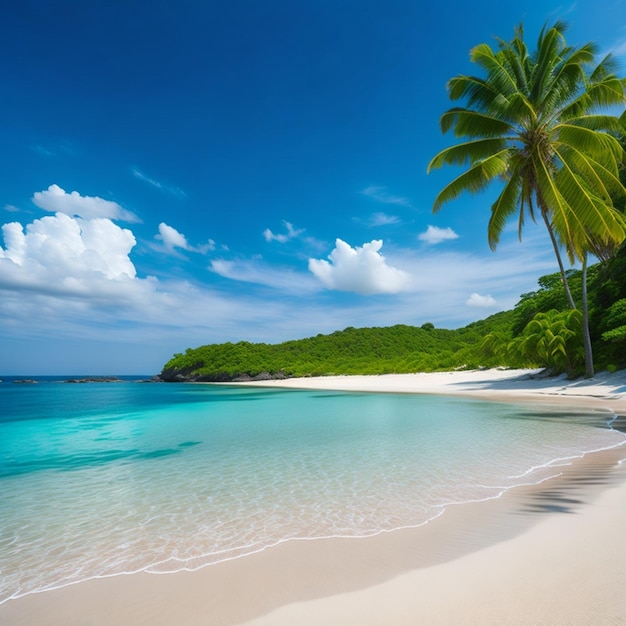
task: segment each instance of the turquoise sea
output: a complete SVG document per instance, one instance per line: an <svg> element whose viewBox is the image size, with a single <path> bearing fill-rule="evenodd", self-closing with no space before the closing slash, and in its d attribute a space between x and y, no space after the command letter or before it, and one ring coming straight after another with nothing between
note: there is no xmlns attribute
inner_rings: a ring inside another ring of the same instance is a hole
<svg viewBox="0 0 626 626"><path fill-rule="evenodd" d="M0 382L0 601L89 579L141 571L159 573L195 569L224 560L240 557L288 540L338 536L363 537L399 528L419 526L441 515L449 504L495 498L514 485L538 483L558 474L563 465L589 451L616 447L626 443L625 433L612 429L610 413L517 404L492 403L455 397L286 390L230 386L125 382L69 384L41 376L37 385Z"/></svg>

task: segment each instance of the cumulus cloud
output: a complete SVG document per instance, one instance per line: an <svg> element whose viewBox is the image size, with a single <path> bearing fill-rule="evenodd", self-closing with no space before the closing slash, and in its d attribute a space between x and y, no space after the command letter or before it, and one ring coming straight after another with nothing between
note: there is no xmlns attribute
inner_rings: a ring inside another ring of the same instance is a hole
<svg viewBox="0 0 626 626"><path fill-rule="evenodd" d="M388 193L385 187L379 186L369 186L360 193L371 198L379 203L397 205L409 208L413 208L410 200L404 197L395 195Z"/></svg>
<svg viewBox="0 0 626 626"><path fill-rule="evenodd" d="M163 241L164 246L169 249L180 248L184 250L189 250L190 248L185 236L172 227L163 222L159 224L159 234L154 237L162 241Z"/></svg>
<svg viewBox="0 0 626 626"><path fill-rule="evenodd" d="M460 236L449 227L445 228L440 228L435 226L429 225L426 231L418 235L418 239L432 245L440 243L447 240L452 240L457 238Z"/></svg>
<svg viewBox="0 0 626 626"><path fill-rule="evenodd" d="M490 295L483 296L477 293L472 293L470 297L466 300L466 304L473 307L488 308L496 306L497 304L496 300Z"/></svg>
<svg viewBox="0 0 626 626"><path fill-rule="evenodd" d="M409 277L408 273L387 264L385 258L379 252L383 244L382 240L374 240L359 247L354 248L340 239L336 239L335 249L329 255L330 262L325 260L309 259L309 270L329 289L354 292L364 295L388 293L397 293L404 290L408 286Z"/></svg>
<svg viewBox="0 0 626 626"><path fill-rule="evenodd" d="M136 278L136 270L128 255L137 241L130 230L121 228L108 219L100 218L88 220L70 217L62 212L35 220L24 229L19 222L6 223L2 228L5 248L0 247L0 286L18 286L71 293L78 291L90 291L98 281L123 280Z"/></svg>
<svg viewBox="0 0 626 626"><path fill-rule="evenodd" d="M176 254L176 249L205 254L207 252L215 248L215 241L209 240L207 244L197 246L193 246L189 244L185 236L177 230L163 222L161 222L158 227L159 233L155 235L155 239L160 240L165 251L172 254Z"/></svg>
<svg viewBox="0 0 626 626"><path fill-rule="evenodd" d="M523 245L519 244L516 231L505 235L496 254L478 255L460 251L429 249L427 255L418 245L388 253L387 263L412 274L408 286L391 300L381 297L368 299L343 293L318 296L323 284L313 273L272 265L259 258L219 262L211 269L233 280L261 283L282 290L279 295L268 289L246 288L217 279L215 289L210 283L163 276L142 278L141 256L136 256L137 274L134 278L109 268L111 277L84 264L90 257L73 262L67 271L24 260L22 267L5 257L8 248L16 259L29 256L20 252L20 243L33 227L13 227L15 240L0 251L0 371L21 373L35 370L42 374L74 369L88 373L154 373L181 347L240 340L274 342L325 333L349 326L387 326L395 324L421 324L430 320L438 327L457 328L497 310L512 308L521 294L536 289L536 277L556 271L548 234L531 223ZM498 304L492 309L471 307L464 303L470 293L491 294ZM308 278L309 292L295 290ZM59 253L48 258L61 260L68 256Z"/></svg>
<svg viewBox="0 0 626 626"><path fill-rule="evenodd" d="M294 229L293 225L287 221L283 221L283 223L286 228L286 233L275 234L268 228L263 232L263 236L267 242L277 241L280 243L285 243L288 241L297 237L304 232L304 229Z"/></svg>
<svg viewBox="0 0 626 626"><path fill-rule="evenodd" d="M46 216L26 225L15 222L4 224L0 233L0 337L25 337L34 351L39 348L38 337L44 343L54 336L61 342L71 341L75 346L84 340L82 351L101 349L103 343L125 346L117 357L117 367L125 367L127 359L137 358L128 347L132 344L143 345L148 350L178 336L172 351L193 336L197 342L207 341L207 333L216 325L220 328L213 336L215 341L231 327L233 337L237 336L236 325L246 326L262 320L269 326L276 321L276 306L259 306L258 302L243 304L244 296L227 297L184 280L161 280L151 276L140 278L129 255L136 243L133 233L104 218L88 220L58 213L53 216ZM6 366L11 361L6 352L0 352ZM169 358L168 347L159 359ZM18 341L16 349L21 353L25 350ZM98 354L91 360L99 365Z"/></svg>
<svg viewBox="0 0 626 626"><path fill-rule="evenodd" d="M98 218L104 218L129 222L136 222L141 221L131 212L126 210L117 203L97 197L82 196L76 191L68 193L56 184L51 184L47 190L35 193L33 197L34 204L47 211L54 213L62 213L72 217L76 216L87 219Z"/></svg>

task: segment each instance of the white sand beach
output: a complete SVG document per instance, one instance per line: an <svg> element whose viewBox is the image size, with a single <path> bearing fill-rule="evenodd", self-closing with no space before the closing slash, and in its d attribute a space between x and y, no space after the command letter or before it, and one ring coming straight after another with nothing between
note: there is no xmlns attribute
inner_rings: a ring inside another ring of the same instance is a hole
<svg viewBox="0 0 626 626"><path fill-rule="evenodd" d="M332 376L263 381L244 384L248 385L291 388L401 393L417 393L472 396L505 401L510 399L547 402L559 402L576 405L581 403L623 412L626 407L626 372L622 371L611 374L607 372L598 373L593 379L578 379L570 382L565 376L547 377L539 370L490 369L444 372L366 376Z"/></svg>
<svg viewBox="0 0 626 626"><path fill-rule="evenodd" d="M561 476L537 485L511 489L498 499L452 507L441 517L421 528L400 530L364 539L329 539L286 542L262 552L190 572L167 575L137 574L94 580L9 601L0 606L0 623L10 626L31 624L70 625L87 624L216 625L247 624L256 626L301 625L380 625L453 624L457 625L626 624L626 542L622 539L626 520L626 445L616 449L589 454L563 468ZM458 394L504 401L557 402L566 407L584 406L626 416L626 372L598 374L593 380L568 381L563 378L541 378L535 370L489 370L446 373L312 378L252 383L258 386L402 393Z"/></svg>

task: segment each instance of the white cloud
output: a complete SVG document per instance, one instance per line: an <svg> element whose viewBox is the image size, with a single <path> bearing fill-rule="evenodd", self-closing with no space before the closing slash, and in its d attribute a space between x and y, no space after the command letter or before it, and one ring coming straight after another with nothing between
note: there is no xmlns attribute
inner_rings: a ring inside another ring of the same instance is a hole
<svg viewBox="0 0 626 626"><path fill-rule="evenodd" d="M304 232L304 229L294 229L292 224L286 221L283 221L287 231L287 233L275 234L268 228L263 232L263 236L267 242L277 241L280 243L285 243L288 241L297 237Z"/></svg>
<svg viewBox="0 0 626 626"><path fill-rule="evenodd" d="M76 216L88 219L97 218L105 218L113 220L120 220L130 222L136 222L140 220L131 212L126 210L115 202L102 199L98 197L82 196L76 191L67 194L59 185L53 184L47 190L35 193L33 197L34 204L47 211L54 213L62 213L71 217Z"/></svg>
<svg viewBox="0 0 626 626"><path fill-rule="evenodd" d="M456 239L460 236L449 227L445 228L440 228L435 226L429 225L426 231L418 235L418 239L432 245L440 243L443 241Z"/></svg>
<svg viewBox="0 0 626 626"><path fill-rule="evenodd" d="M163 191L176 196L183 197L187 196L186 192L179 188L174 186L166 185L146 175L137 168L133 168L132 172L134 177L151 186L161 191Z"/></svg>
<svg viewBox="0 0 626 626"><path fill-rule="evenodd" d="M109 219L99 218L88 220L59 213L53 216L46 216L24 226L16 221L2 226L4 247L0 246L0 320L5 328L9 320L15 326L24 322L28 328L43 327L53 332L74 321L72 333L77 336L93 328L102 328L103 320L118 327L128 320L147 325L158 323L170 327L205 326L207 311L216 312L222 320L236 319L237 301L218 297L208 289L201 290L185 281L159 281L154 277L140 278L129 255L137 241L130 230L121 228Z"/></svg>
<svg viewBox="0 0 626 626"><path fill-rule="evenodd" d="M13 213L20 212L20 210L19 208L15 206L10 204L7 204L3 206L5 211Z"/></svg>
<svg viewBox="0 0 626 626"><path fill-rule="evenodd" d="M58 212L55 216L48 216L35 220L24 229L19 222L6 223L2 228L5 245L4 249L0 247L0 287L8 285L42 289L47 292L52 291L72 293L83 290L88 292L101 281L134 279L137 272L128 255L136 242L132 231L121 228L108 219L100 218L88 220L72 217Z"/></svg>
<svg viewBox="0 0 626 626"><path fill-rule="evenodd" d="M262 285L294 293L300 293L319 291L318 283L310 275L287 268L270 266L257 259L241 261L231 261L220 259L211 261L209 269L213 272L221 276L232 280Z"/></svg>
<svg viewBox="0 0 626 626"><path fill-rule="evenodd" d="M260 259L215 262L210 269L233 281L213 279L213 284L166 278L162 276L143 278L140 263L144 257L137 256L137 270L131 259L135 236L108 222L109 234L94 227L93 238L100 244L89 243L84 220L58 215L37 220L27 225L5 225L5 248L0 248L0 371L7 373L62 373L74 368L86 373L156 373L174 352L206 343L243 340L274 342L332 332L340 328L433 322L438 327L455 328L515 304L521 294L537 288L537 277L557 270L549 239L539 225L530 224L523 244L519 244L516 232L505 233L496 254L486 250L472 254L415 247L400 249L386 245L383 266L403 271L407 279L404 289L392 298L364 298L345 293L319 293L323 283L312 273L269 264ZM490 294L498 304L492 310L465 305L470 293ZM332 262L331 272L344 265ZM273 289L251 288L256 283Z"/></svg>
<svg viewBox="0 0 626 626"><path fill-rule="evenodd" d="M477 293L472 293L470 297L466 300L466 304L473 307L488 308L497 306L496 300L490 295L483 296Z"/></svg>
<svg viewBox="0 0 626 626"><path fill-rule="evenodd" d="M132 171L134 177L158 189L163 189L163 184L149 177L144 174L138 169L134 168Z"/></svg>
<svg viewBox="0 0 626 626"><path fill-rule="evenodd" d="M410 200L404 197L391 194L387 192L385 187L379 186L369 186L361 192L363 195L367 196L380 203L387 204L397 205L409 208L413 208Z"/></svg>
<svg viewBox="0 0 626 626"><path fill-rule="evenodd" d="M383 244L382 240L374 240L359 247L354 248L338 238L334 250L329 254L330 264L327 260L309 259L309 270L329 289L354 292L364 295L387 293L397 293L405 289L408 283L409 277L408 273L394 267L387 265L385 259L379 252Z"/></svg>
<svg viewBox="0 0 626 626"><path fill-rule="evenodd" d="M377 212L372 215L367 223L371 227L384 226L389 225L396 224L400 222L399 216L389 215L382 212Z"/></svg>
<svg viewBox="0 0 626 626"><path fill-rule="evenodd" d="M159 224L159 234L155 236L155 238L161 240L167 249L172 250L175 248L180 248L184 250L189 250L190 248L185 236L172 227L163 222Z"/></svg>
<svg viewBox="0 0 626 626"><path fill-rule="evenodd" d="M177 248L182 250L204 254L215 249L215 241L209 240L207 244L196 246L191 246L184 235L174 228L161 221L158 228L159 232L155 237L155 239L162 241L164 250L168 253L175 254Z"/></svg>

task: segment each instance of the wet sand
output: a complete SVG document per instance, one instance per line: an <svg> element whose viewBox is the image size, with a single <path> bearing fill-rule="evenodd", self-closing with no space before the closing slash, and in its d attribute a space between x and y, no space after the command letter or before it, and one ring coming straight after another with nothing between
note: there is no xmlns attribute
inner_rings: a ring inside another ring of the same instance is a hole
<svg viewBox="0 0 626 626"><path fill-rule="evenodd" d="M98 625L102 624L249 625L450 624L626 624L626 542L622 541L626 520L626 461L626 445L617 449L590 454L556 471L561 475L538 485L511 489L498 499L449 507L439 518L420 528L400 530L364 539L332 539L286 542L262 552L198 570L167 575L139 574L94 580L9 601L0 606L0 624ZM575 407L588 406L626 416L626 374L600 375L592 382L532 378L534 373L493 370L478 372L266 381L261 385L413 393L451 393L502 400L549 401Z"/></svg>

